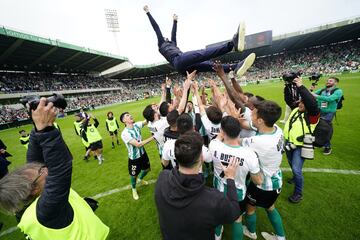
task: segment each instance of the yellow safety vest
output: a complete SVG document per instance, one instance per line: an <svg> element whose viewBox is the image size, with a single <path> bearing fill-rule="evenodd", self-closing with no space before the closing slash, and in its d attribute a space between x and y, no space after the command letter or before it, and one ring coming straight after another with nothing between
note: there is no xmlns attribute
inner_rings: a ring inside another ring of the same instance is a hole
<svg viewBox="0 0 360 240"><path fill-rule="evenodd" d="M87 135L88 141L90 144L98 141L102 140L102 138L99 132L96 127L92 124L92 125L87 126L86 137Z"/></svg>
<svg viewBox="0 0 360 240"><path fill-rule="evenodd" d="M310 133L310 131L308 127L304 118L305 114L298 111L298 108L295 108L291 113L289 117L289 118L285 124L284 129L284 137L287 141L296 145L297 146L302 146L304 142L298 140L297 138L306 134ZM317 123L315 124L310 124L311 132L314 132L315 126L316 128ZM290 127L291 121L292 123L291 129L289 129ZM304 132L303 130L304 127Z"/></svg>
<svg viewBox="0 0 360 240"><path fill-rule="evenodd" d="M22 136L19 138L21 142L22 141L28 141L30 137L30 135L24 137ZM29 142L25 144L22 145L27 149L28 149Z"/></svg>
<svg viewBox="0 0 360 240"><path fill-rule="evenodd" d="M109 131L112 132L116 131L118 128L116 123L116 119L114 116L112 120L106 119L106 121Z"/></svg>
<svg viewBox="0 0 360 240"><path fill-rule="evenodd" d="M105 240L109 233L109 228L95 215L90 207L74 190L70 189L69 202L73 210L74 214L72 223L67 227L60 229L54 229L48 228L39 223L36 213L36 207L38 198L26 209L18 225L21 231L27 235L33 240L82 240Z"/></svg>
<svg viewBox="0 0 360 240"><path fill-rule="evenodd" d="M55 128L57 128L59 131L59 126L55 121L53 124Z"/></svg>
<svg viewBox="0 0 360 240"><path fill-rule="evenodd" d="M90 143L84 140L81 136L81 130L80 132L81 128L81 122L78 122L74 121L74 125L77 132L80 137L81 137L83 145L87 148L88 146L89 148Z"/></svg>

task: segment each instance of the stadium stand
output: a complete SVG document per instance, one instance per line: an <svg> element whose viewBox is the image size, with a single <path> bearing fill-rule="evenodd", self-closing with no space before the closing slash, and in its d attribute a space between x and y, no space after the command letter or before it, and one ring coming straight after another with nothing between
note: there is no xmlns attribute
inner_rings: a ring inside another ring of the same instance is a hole
<svg viewBox="0 0 360 240"><path fill-rule="evenodd" d="M151 96L158 94L165 75L170 76L173 82L180 83L182 76L176 73L167 62L157 64L136 66L129 64L129 68L111 72L110 70L129 60L127 58L72 45L55 40L39 37L2 27L0 31L0 91L0 124L12 122L28 118L26 111L18 103L19 98L25 94L50 95L54 91L64 94L69 103L68 111L73 111L83 107L93 107L143 98L144 94ZM224 62L232 62L237 61L251 52L255 52L258 56L254 66L250 70L245 78L246 81L279 78L283 72L291 70L300 70L306 74L317 72L328 74L346 71L358 71L360 62L360 17L301 31L274 37L272 45L253 49L247 49L242 53L229 53L219 59ZM200 81L209 78L216 78L213 73L202 73L198 75Z"/></svg>

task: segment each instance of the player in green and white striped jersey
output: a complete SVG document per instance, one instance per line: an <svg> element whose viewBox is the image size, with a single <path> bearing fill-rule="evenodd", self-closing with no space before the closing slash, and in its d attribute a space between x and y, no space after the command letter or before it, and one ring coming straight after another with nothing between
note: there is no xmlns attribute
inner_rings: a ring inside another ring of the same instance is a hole
<svg viewBox="0 0 360 240"><path fill-rule="evenodd" d="M209 147L210 153L211 153L214 166L214 187L220 191L226 193L227 189L226 181L224 177L223 166L227 166L231 158L236 158L239 162L239 166L236 171L236 174L234 179L241 213L245 213L246 207L245 199L246 193L246 178L248 174L255 183L260 184L262 183L262 174L260 170L258 158L255 152L251 149L247 147L242 147L239 142L240 125L237 119L231 116L226 116L221 121L221 125L220 132L216 138L210 142ZM243 234L242 219L242 215L233 223L232 230L232 238L237 240L242 239ZM222 226L218 226L215 230L215 239L221 239Z"/></svg>
<svg viewBox="0 0 360 240"><path fill-rule="evenodd" d="M146 185L149 184L144 180L143 179L150 170L150 164L149 159L145 150L143 146L145 145L154 139L153 136L143 141L141 135L141 128L147 124L147 121L139 122L135 123L132 116L127 112L123 112L120 117L120 121L124 123L125 127L121 133L121 137L125 144L128 150L128 169L131 181L132 190L133 198L137 201L139 197L136 190L136 182ZM138 181L136 181L137 177L140 174Z"/></svg>
<svg viewBox="0 0 360 240"><path fill-rule="evenodd" d="M256 206L261 207L266 209L268 217L275 231L275 235L271 235L265 231L260 234L266 239L277 240L285 240L285 234L281 217L275 206L276 200L280 194L282 185L282 174L280 168L282 158L283 144L283 131L274 123L281 117L281 108L276 102L264 100L255 105L256 108L252 111L251 120L252 124L257 130L256 136L241 139L242 145L252 148L258 155L261 169L264 175L264 180L262 184L258 184L251 182L248 187L247 196L248 203L247 206L247 215L246 217L247 227L244 227L244 234L252 239L256 239Z"/></svg>

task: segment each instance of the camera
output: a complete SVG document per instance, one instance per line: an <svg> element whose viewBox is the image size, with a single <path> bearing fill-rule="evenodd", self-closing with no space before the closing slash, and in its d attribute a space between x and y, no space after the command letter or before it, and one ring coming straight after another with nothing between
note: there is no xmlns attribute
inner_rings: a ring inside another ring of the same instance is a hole
<svg viewBox="0 0 360 240"><path fill-rule="evenodd" d="M301 72L299 71L297 72L292 72L284 73L282 76L283 80L288 83L292 83L294 79L299 77L301 76Z"/></svg>
<svg viewBox="0 0 360 240"><path fill-rule="evenodd" d="M35 95L31 95L29 96L25 96L20 99L20 101L24 106L24 107L28 109L31 114L31 110L36 110L37 107L40 101L40 96ZM51 102L53 103L54 107L64 109L67 107L67 103L63 95L61 94L54 93L52 96L47 98L46 101L46 105Z"/></svg>
<svg viewBox="0 0 360 240"><path fill-rule="evenodd" d="M322 75L323 74L317 73L312 73L310 77L309 78L310 81L314 81L312 82L312 86L314 86L318 85L318 81L319 81Z"/></svg>
<svg viewBox="0 0 360 240"><path fill-rule="evenodd" d="M313 135L309 134L305 134L303 137L303 145L301 149L301 156L302 158L311 160L314 159L314 148L313 144L315 140L315 137Z"/></svg>
<svg viewBox="0 0 360 240"><path fill-rule="evenodd" d="M290 151L296 149L296 145L292 143L288 142L286 142L284 146L284 148L288 151Z"/></svg>

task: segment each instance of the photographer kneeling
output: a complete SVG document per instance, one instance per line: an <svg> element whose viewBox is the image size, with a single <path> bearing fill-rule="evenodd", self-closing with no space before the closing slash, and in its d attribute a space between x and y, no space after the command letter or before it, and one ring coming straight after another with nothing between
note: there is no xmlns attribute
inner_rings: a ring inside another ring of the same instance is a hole
<svg viewBox="0 0 360 240"><path fill-rule="evenodd" d="M298 107L292 111L289 118L285 124L284 130L285 148L286 155L293 174L293 179L288 182L295 183L295 189L293 194L287 199L293 203L297 203L302 200L303 180L302 168L305 159L312 159L311 153L313 154L312 142L314 141L312 134L319 120L320 112L316 100L308 90L302 84L301 78L295 78L294 82L301 97L301 101Z"/></svg>
<svg viewBox="0 0 360 240"><path fill-rule="evenodd" d="M35 111L32 109L32 117L35 127L31 133L30 142L28 150L28 161L29 163L10 173L0 180L0 208L5 211L11 214L16 214L19 221L18 227L31 239L49 239L53 240L62 239L88 239L101 240L106 239L110 229L93 213L92 209L85 200L80 197L71 187L72 163L72 156L60 133L53 125L56 117L57 111L52 102L48 103L46 98L41 98L38 106Z"/></svg>

